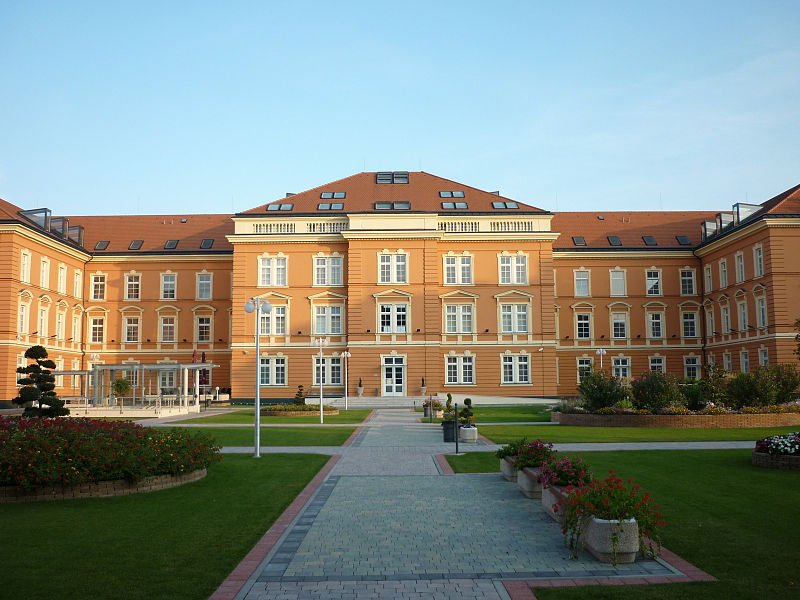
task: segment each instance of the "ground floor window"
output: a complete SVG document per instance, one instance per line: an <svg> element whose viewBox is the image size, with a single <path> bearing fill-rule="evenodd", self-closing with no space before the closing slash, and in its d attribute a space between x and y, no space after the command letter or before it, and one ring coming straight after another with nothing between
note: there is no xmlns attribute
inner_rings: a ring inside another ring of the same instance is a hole
<svg viewBox="0 0 800 600"><path fill-rule="evenodd" d="M750 366L749 352L746 350L740 351L740 368L741 372L745 373L749 372Z"/></svg>
<svg viewBox="0 0 800 600"><path fill-rule="evenodd" d="M732 369L732 356L730 352L727 352L723 353L723 368L727 371L731 371Z"/></svg>
<svg viewBox="0 0 800 600"><path fill-rule="evenodd" d="M593 370L593 358L577 358L577 367L578 383L582 382Z"/></svg>
<svg viewBox="0 0 800 600"><path fill-rule="evenodd" d="M630 358L624 357L614 357L613 360L613 376L622 379L629 379L631 370L630 365Z"/></svg>
<svg viewBox="0 0 800 600"><path fill-rule="evenodd" d="M651 372L658 372L665 373L665 357L656 356L649 358L649 367Z"/></svg>
<svg viewBox="0 0 800 600"><path fill-rule="evenodd" d="M342 377L341 358L337 357L315 357L314 385L319 387L321 379L323 385L342 385Z"/></svg>
<svg viewBox="0 0 800 600"><path fill-rule="evenodd" d="M502 382L505 384L523 384L530 383L530 371L529 356L524 354L518 355L504 355L502 358Z"/></svg>
<svg viewBox="0 0 800 600"><path fill-rule="evenodd" d="M446 359L446 380L448 384L459 384L466 385L474 383L474 357L470 356L448 356Z"/></svg>
<svg viewBox="0 0 800 600"><path fill-rule="evenodd" d="M687 379L697 379L699 376L699 357L688 356L684 358L684 377Z"/></svg>
<svg viewBox="0 0 800 600"><path fill-rule="evenodd" d="M765 367L769 365L769 354L767 348L759 348L759 364L761 367Z"/></svg>
<svg viewBox="0 0 800 600"><path fill-rule="evenodd" d="M261 386L286 386L287 369L286 358L282 357L260 357L260 369L259 378Z"/></svg>
<svg viewBox="0 0 800 600"><path fill-rule="evenodd" d="M174 370L159 371L159 387L162 394L174 394L176 385L176 374Z"/></svg>

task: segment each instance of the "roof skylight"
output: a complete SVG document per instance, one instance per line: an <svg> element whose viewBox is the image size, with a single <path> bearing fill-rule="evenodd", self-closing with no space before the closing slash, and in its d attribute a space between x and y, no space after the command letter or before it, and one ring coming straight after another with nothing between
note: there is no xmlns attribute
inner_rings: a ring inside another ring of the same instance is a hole
<svg viewBox="0 0 800 600"><path fill-rule="evenodd" d="M140 250L143 244L143 240L132 240L129 246L129 250Z"/></svg>
<svg viewBox="0 0 800 600"><path fill-rule="evenodd" d="M106 250L110 242L109 240L99 240L95 245L94 250Z"/></svg>
<svg viewBox="0 0 800 600"><path fill-rule="evenodd" d="M685 235L679 235L675 237L679 245L685 246L692 245L692 243L689 237Z"/></svg>
<svg viewBox="0 0 800 600"><path fill-rule="evenodd" d="M468 202L441 202L442 209L449 210L463 210L468 208Z"/></svg>
<svg viewBox="0 0 800 600"><path fill-rule="evenodd" d="M410 201L396 201L392 202L382 201L378 201L380 202L375 202L374 206L375 210L410 210Z"/></svg>
<svg viewBox="0 0 800 600"><path fill-rule="evenodd" d="M492 207L496 209L517 209L518 207L517 202L509 201L492 201Z"/></svg>
<svg viewBox="0 0 800 600"><path fill-rule="evenodd" d="M572 236L572 240L574 245L577 246L586 246L587 244L584 236Z"/></svg>
<svg viewBox="0 0 800 600"><path fill-rule="evenodd" d="M177 248L179 242L180 241L175 239L171 239L166 241L164 245L164 249L173 249Z"/></svg>
<svg viewBox="0 0 800 600"><path fill-rule="evenodd" d="M642 236L642 239L646 246L656 246L658 245L656 240L653 236L649 235L644 235L646 236Z"/></svg>
<svg viewBox="0 0 800 600"><path fill-rule="evenodd" d="M439 191L439 198L464 198L466 194L462 191Z"/></svg>
<svg viewBox="0 0 800 600"><path fill-rule="evenodd" d="M201 240L200 247L202 249L210 249L212 248L214 243L214 239L208 238Z"/></svg>
<svg viewBox="0 0 800 600"><path fill-rule="evenodd" d="M267 205L266 210L269 211L291 211L294 205L291 203L276 203Z"/></svg>
<svg viewBox="0 0 800 600"><path fill-rule="evenodd" d="M622 242L618 236L614 235L609 235L611 236L607 236L608 241L611 246L622 246Z"/></svg>

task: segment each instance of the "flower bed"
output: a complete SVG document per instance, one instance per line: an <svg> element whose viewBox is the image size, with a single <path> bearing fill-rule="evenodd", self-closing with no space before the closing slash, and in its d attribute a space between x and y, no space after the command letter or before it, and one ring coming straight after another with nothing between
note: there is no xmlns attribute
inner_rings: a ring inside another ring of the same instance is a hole
<svg viewBox="0 0 800 600"><path fill-rule="evenodd" d="M565 425L605 427L652 427L677 428L750 428L800 425L800 413L784 413L738 414L734 413L714 414L666 415L605 414L577 413L554 413L550 416L552 421Z"/></svg>
<svg viewBox="0 0 800 600"><path fill-rule="evenodd" d="M261 409L261 416L308 416L314 413L319 413L319 405L291 404L277 404L275 405L270 405ZM328 405L323 405L323 413L326 415L338 415L340 411L336 408Z"/></svg>
<svg viewBox="0 0 800 600"><path fill-rule="evenodd" d="M800 470L800 432L793 432L789 434L770 436L756 442L752 455L752 464L759 467L792 470Z"/></svg>
<svg viewBox="0 0 800 600"><path fill-rule="evenodd" d="M103 421L84 418L40 419L0 418L0 487L11 486L27 490L54 487L71 488L95 483L123 480L132 484L159 475L180 476L205 469L219 459L219 449L208 434L203 432L193 434L184 430L147 428L125 421Z"/></svg>

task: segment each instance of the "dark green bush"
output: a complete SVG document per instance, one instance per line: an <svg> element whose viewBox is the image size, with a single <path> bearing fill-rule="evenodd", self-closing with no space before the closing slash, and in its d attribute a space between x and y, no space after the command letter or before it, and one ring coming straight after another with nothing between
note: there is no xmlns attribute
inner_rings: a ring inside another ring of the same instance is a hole
<svg viewBox="0 0 800 600"><path fill-rule="evenodd" d="M796 399L798 395L798 387L800 387L800 372L795 364L787 363L770 366L768 369L774 379L776 387L776 399L777 403L785 403L790 402Z"/></svg>
<svg viewBox="0 0 800 600"><path fill-rule="evenodd" d="M603 371L593 371L585 376L578 387L584 406L591 411L595 411L601 408L614 406L616 404L629 398L629 390L623 381Z"/></svg>
<svg viewBox="0 0 800 600"><path fill-rule="evenodd" d="M770 406L777 403L778 387L772 374L769 369L760 369L752 373L738 373L728 382L728 398L729 404L732 408L739 409L745 406Z"/></svg>
<svg viewBox="0 0 800 600"><path fill-rule="evenodd" d="M724 368L720 367L715 364L710 364L705 369L705 377L701 383L701 388L703 405L694 407L690 400L689 407L693 410L697 410L702 409L705 404L712 403L716 406L725 405L729 403L727 396L727 389L729 378L729 374Z"/></svg>
<svg viewBox="0 0 800 600"><path fill-rule="evenodd" d="M661 411L671 407L678 407L686 405L686 400L682 394L676 377L656 371L651 371L643 374L631 383L632 398L633 406L638 409L645 409L655 412Z"/></svg>
<svg viewBox="0 0 800 600"><path fill-rule="evenodd" d="M684 399L685 405L689 410L698 411L703 409L708 403L706 393L706 389L704 384L705 380L687 380L679 385L680 391Z"/></svg>

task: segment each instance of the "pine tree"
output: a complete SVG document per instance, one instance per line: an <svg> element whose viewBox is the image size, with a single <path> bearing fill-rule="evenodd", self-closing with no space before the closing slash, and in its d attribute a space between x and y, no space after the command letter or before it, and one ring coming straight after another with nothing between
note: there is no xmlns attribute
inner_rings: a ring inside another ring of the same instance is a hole
<svg viewBox="0 0 800 600"><path fill-rule="evenodd" d="M16 372L25 375L17 380L17 384L21 386L17 397L12 400L16 404L23 405L30 402L38 405L26 407L23 416L53 417L69 414L69 410L64 407L64 401L59 399L55 391L55 378L50 370L56 368L55 363L48 358L48 354L44 346L36 345L29 348L25 353L25 358L36 361L24 367L18 367Z"/></svg>

